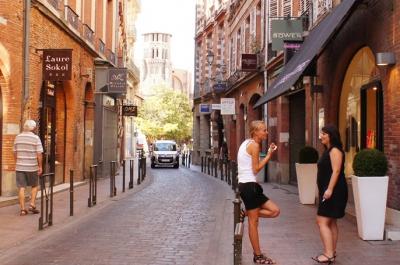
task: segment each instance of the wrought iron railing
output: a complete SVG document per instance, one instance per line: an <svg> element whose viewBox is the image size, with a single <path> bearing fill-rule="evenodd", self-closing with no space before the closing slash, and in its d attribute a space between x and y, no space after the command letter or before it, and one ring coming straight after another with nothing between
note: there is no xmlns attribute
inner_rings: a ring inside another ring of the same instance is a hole
<svg viewBox="0 0 400 265"><path fill-rule="evenodd" d="M83 24L83 28L84 38L89 41L89 42L93 44L94 38L94 32L87 24Z"/></svg>
<svg viewBox="0 0 400 265"><path fill-rule="evenodd" d="M75 13L73 9L67 5L65 5L66 19L70 25L71 25L77 30L79 30L79 16Z"/></svg>

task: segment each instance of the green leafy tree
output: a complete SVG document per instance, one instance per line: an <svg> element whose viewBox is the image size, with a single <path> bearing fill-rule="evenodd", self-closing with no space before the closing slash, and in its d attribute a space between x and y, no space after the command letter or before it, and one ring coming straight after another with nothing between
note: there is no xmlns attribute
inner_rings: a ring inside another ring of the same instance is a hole
<svg viewBox="0 0 400 265"><path fill-rule="evenodd" d="M150 141L157 139L173 139L179 142L186 141L191 138L192 128L192 113L190 108L189 99L182 93L173 91L173 89L163 86L155 88L155 96L147 98L142 106L139 110L137 121L139 129L147 136Z"/></svg>

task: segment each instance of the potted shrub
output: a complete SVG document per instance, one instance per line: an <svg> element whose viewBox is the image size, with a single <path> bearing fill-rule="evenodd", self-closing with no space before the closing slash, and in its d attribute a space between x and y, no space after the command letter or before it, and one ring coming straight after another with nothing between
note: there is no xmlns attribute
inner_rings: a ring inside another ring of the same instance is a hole
<svg viewBox="0 0 400 265"><path fill-rule="evenodd" d="M353 162L354 175L352 177L352 182L358 232L359 236L364 240L383 240L388 187L387 164L387 160L383 152L375 149L363 149L355 155Z"/></svg>
<svg viewBox="0 0 400 265"><path fill-rule="evenodd" d="M296 168L296 172L298 185L299 195L300 202L303 204L314 204L316 196L317 190L317 171L318 151L314 147L306 146L299 150L299 163L295 164Z"/></svg>

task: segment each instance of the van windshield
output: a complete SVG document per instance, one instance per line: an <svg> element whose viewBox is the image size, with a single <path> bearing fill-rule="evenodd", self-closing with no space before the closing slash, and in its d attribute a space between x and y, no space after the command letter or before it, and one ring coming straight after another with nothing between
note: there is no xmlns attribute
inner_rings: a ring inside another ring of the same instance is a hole
<svg viewBox="0 0 400 265"><path fill-rule="evenodd" d="M154 151L176 151L176 145L172 143L157 143L156 142Z"/></svg>

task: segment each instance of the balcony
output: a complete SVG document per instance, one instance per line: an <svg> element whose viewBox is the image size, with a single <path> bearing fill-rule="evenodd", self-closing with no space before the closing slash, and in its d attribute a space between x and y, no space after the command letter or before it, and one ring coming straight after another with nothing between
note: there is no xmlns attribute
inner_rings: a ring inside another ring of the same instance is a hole
<svg viewBox="0 0 400 265"><path fill-rule="evenodd" d="M50 5L54 7L56 10L60 10L61 8L61 4L62 0L47 0L48 3L50 3Z"/></svg>
<svg viewBox="0 0 400 265"><path fill-rule="evenodd" d="M94 40L94 32L87 24L83 24L83 28L84 38L92 44L93 44Z"/></svg>
<svg viewBox="0 0 400 265"><path fill-rule="evenodd" d="M107 59L112 63L115 65L116 63L116 57L114 52L113 52L109 49L107 49Z"/></svg>
<svg viewBox="0 0 400 265"><path fill-rule="evenodd" d="M104 42L100 39L98 39L98 48L99 52L103 54L104 56L105 52L105 46Z"/></svg>
<svg viewBox="0 0 400 265"><path fill-rule="evenodd" d="M66 5L65 8L65 17L68 23L74 28L79 31L79 16L74 12L72 8Z"/></svg>

